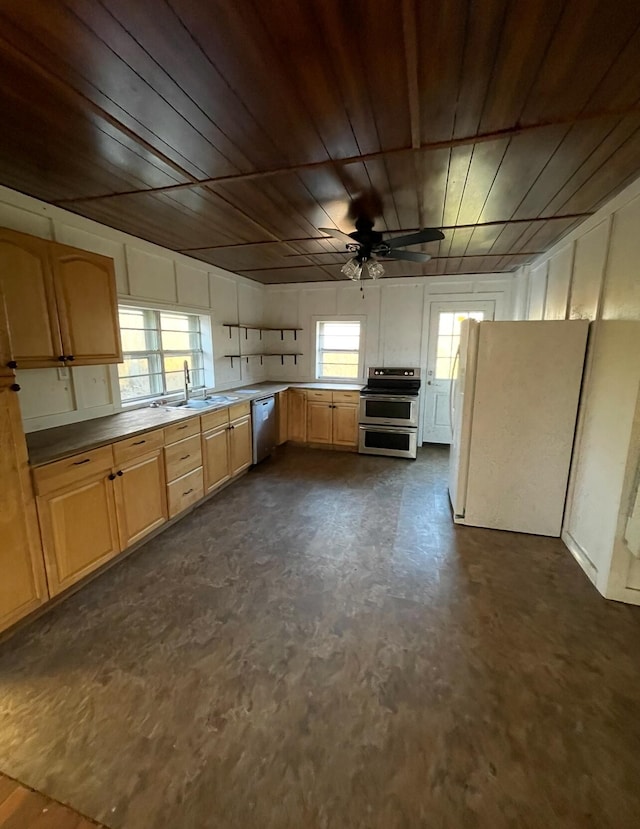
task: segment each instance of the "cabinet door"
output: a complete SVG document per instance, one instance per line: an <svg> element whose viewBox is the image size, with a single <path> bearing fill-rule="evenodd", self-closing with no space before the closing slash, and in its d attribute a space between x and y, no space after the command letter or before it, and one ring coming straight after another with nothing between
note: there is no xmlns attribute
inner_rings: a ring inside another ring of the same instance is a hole
<svg viewBox="0 0 640 829"><path fill-rule="evenodd" d="M44 603L48 597L45 578L43 559L34 501L29 474L26 446L21 421L17 394L4 385L0 384L0 502L3 506L0 510L0 631L5 629Z"/></svg>
<svg viewBox="0 0 640 829"><path fill-rule="evenodd" d="M302 442L306 442L306 404L307 406L306 393L304 390L290 389L287 391L288 401L288 421L289 439L293 441Z"/></svg>
<svg viewBox="0 0 640 829"><path fill-rule="evenodd" d="M61 364L59 357L63 354L49 253L49 241L8 230L2 229L0 233L0 286L6 308L6 315L12 358L20 368L48 367Z"/></svg>
<svg viewBox="0 0 640 829"><path fill-rule="evenodd" d="M80 365L115 363L123 361L118 320L117 297L113 259L51 242L51 255L57 304L64 354L73 358L74 363Z"/></svg>
<svg viewBox="0 0 640 829"><path fill-rule="evenodd" d="M252 446L251 417L247 416L230 424L229 445L230 475L234 476L250 466L252 462Z"/></svg>
<svg viewBox="0 0 640 829"><path fill-rule="evenodd" d="M325 402L318 402L310 400L307 403L307 441L310 443L317 443L332 444L332 404Z"/></svg>
<svg viewBox="0 0 640 829"><path fill-rule="evenodd" d="M162 450L157 450L151 454L121 467L115 479L115 491L117 519L121 549L124 550L167 521L168 516L165 475Z"/></svg>
<svg viewBox="0 0 640 829"><path fill-rule="evenodd" d="M359 407L356 405L336 403L333 409L333 443L337 445L352 446L357 445L358 439L358 423Z"/></svg>
<svg viewBox="0 0 640 829"><path fill-rule="evenodd" d="M114 557L120 550L117 527L113 484L106 473L102 472L97 476L86 479L62 490L37 498L50 594L56 595Z"/></svg>
<svg viewBox="0 0 640 829"><path fill-rule="evenodd" d="M202 451L204 471L204 488L205 494L210 492L230 478L229 459L229 451L230 435L234 432L226 424L218 428L203 434L202 439Z"/></svg>
<svg viewBox="0 0 640 829"><path fill-rule="evenodd" d="M277 403L278 425L278 445L282 444L288 440L288 396L286 391L277 393L276 397Z"/></svg>

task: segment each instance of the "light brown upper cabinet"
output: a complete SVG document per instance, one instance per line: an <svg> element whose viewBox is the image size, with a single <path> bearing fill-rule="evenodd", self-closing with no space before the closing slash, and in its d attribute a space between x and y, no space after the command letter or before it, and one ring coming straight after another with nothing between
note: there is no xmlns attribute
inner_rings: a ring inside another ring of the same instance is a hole
<svg viewBox="0 0 640 829"><path fill-rule="evenodd" d="M45 240L2 228L0 232L0 282L6 309L6 319L11 349L10 360L15 361L20 368L46 367L61 364L60 358L64 353L60 333L49 250L51 243Z"/></svg>
<svg viewBox="0 0 640 829"><path fill-rule="evenodd" d="M89 365L121 362L122 354L118 321L116 286L113 259L6 229L0 231L0 284L4 298L12 361L18 369L57 366L62 364Z"/></svg>
<svg viewBox="0 0 640 829"><path fill-rule="evenodd" d="M64 354L69 362L82 365L117 363L123 361L118 320L116 285L113 260L107 257L58 244L51 244L51 257L56 299Z"/></svg>

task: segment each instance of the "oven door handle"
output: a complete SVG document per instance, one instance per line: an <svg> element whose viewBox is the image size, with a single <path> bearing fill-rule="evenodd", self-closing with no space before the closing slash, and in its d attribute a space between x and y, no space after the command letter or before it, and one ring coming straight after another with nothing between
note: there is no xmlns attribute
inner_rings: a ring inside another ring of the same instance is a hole
<svg viewBox="0 0 640 829"><path fill-rule="evenodd" d="M386 395L365 394L361 395L361 400L365 402L369 400L380 401L403 402L417 402L417 396L397 395Z"/></svg>
<svg viewBox="0 0 640 829"><path fill-rule="evenodd" d="M417 433L417 427L407 426L393 426L370 424L360 424L359 427L360 431L382 432L386 432L400 434L410 434Z"/></svg>

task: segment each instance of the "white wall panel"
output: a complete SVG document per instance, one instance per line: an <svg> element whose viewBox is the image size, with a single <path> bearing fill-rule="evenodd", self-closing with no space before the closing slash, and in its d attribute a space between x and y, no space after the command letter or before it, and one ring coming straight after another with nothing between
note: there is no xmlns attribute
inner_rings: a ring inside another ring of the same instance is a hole
<svg viewBox="0 0 640 829"><path fill-rule="evenodd" d="M17 372L17 381L21 387L20 402L22 416L26 423L43 415L56 414L74 411L75 403L71 374L67 369L65 379L60 379L58 369L31 369Z"/></svg>
<svg viewBox="0 0 640 829"><path fill-rule="evenodd" d="M531 268L529 276L529 291L527 315L527 319L532 320L540 320L544 318L545 301L547 286L547 261L541 264Z"/></svg>
<svg viewBox="0 0 640 829"><path fill-rule="evenodd" d="M140 299L172 304L177 303L177 295L174 260L159 256L127 244L126 249L126 255L129 283L129 291L131 296Z"/></svg>
<svg viewBox="0 0 640 829"><path fill-rule="evenodd" d="M602 316L605 319L640 319L640 196L614 214L603 301Z"/></svg>
<svg viewBox="0 0 640 829"><path fill-rule="evenodd" d="M424 285L417 285L384 285L382 289L381 308L381 352L382 364L386 366L420 366L423 321Z"/></svg>
<svg viewBox="0 0 640 829"><path fill-rule="evenodd" d="M548 262L547 286L544 310L544 318L550 320L561 320L566 318L569 290L571 280L573 257L573 245L568 245L557 252Z"/></svg>
<svg viewBox="0 0 640 829"><path fill-rule="evenodd" d="M585 319L594 320L597 316L608 244L609 220L603 222L576 240L573 275L569 305L569 318L574 319Z"/></svg>
<svg viewBox="0 0 640 829"><path fill-rule="evenodd" d="M0 200L0 226L6 228L29 234L45 239L51 239L53 231L51 218L41 212L35 212L19 208L10 203Z"/></svg>
<svg viewBox="0 0 640 829"><path fill-rule="evenodd" d="M179 305L197 308L210 308L209 283L208 271L192 267L181 262L176 262L175 271L176 279L177 301Z"/></svg>

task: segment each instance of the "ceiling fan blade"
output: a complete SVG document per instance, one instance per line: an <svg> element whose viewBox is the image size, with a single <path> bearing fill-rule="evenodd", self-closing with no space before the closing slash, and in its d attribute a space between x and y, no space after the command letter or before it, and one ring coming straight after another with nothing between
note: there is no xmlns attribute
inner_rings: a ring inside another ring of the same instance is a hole
<svg viewBox="0 0 640 829"><path fill-rule="evenodd" d="M426 228L416 233L393 238L385 239L386 244L392 249L399 247L409 246L444 239L444 235L440 230L433 228Z"/></svg>
<svg viewBox="0 0 640 829"><path fill-rule="evenodd" d="M319 231L329 235L333 237L349 244L356 244L355 240L350 236L337 229L331 228L318 228Z"/></svg>
<svg viewBox="0 0 640 829"><path fill-rule="evenodd" d="M415 252L400 250L389 251L389 255L383 258L402 260L419 263L424 263L430 260L431 256L425 253Z"/></svg>

